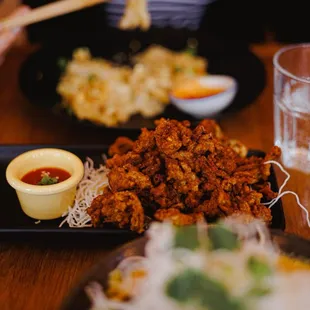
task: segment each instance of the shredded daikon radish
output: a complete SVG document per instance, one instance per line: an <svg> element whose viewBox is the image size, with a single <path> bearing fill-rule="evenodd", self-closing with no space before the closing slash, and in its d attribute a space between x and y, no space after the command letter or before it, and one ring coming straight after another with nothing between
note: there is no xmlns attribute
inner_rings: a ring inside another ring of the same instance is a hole
<svg viewBox="0 0 310 310"><path fill-rule="evenodd" d="M92 226L90 217L86 211L90 206L93 200L96 196L100 195L105 187L109 185L108 180L107 174L109 170L104 165L100 165L99 168L95 168L93 160L87 157L84 167L84 176L78 186L74 203L63 216L65 218L62 222L59 227L66 223L72 228L79 228L90 227Z"/></svg>

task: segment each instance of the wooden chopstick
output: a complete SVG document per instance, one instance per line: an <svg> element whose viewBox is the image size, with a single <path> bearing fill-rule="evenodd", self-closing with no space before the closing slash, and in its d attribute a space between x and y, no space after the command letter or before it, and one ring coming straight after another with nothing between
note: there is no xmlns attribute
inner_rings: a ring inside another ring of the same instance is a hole
<svg viewBox="0 0 310 310"><path fill-rule="evenodd" d="M6 30L17 27L25 26L62 15L79 10L105 2L109 0L61 0L54 3L51 3L34 9L28 13L22 16L16 16L7 18L0 20L0 30Z"/></svg>

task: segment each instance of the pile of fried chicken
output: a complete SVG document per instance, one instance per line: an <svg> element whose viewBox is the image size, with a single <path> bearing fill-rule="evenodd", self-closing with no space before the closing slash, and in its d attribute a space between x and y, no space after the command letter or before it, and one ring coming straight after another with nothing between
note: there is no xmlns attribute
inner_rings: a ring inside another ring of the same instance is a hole
<svg viewBox="0 0 310 310"><path fill-rule="evenodd" d="M103 194L94 199L88 211L94 227L101 227L108 223L120 228L125 228L140 233L144 231L152 220L162 221L169 220L176 225L190 225L202 220L210 221L233 214L247 214L261 219L270 225L272 218L270 209L261 203L275 198L278 194L271 190L268 180L270 173L270 164L264 164L269 160L275 160L280 156L281 150L275 145L264 158L254 157L247 157L247 148L238 141L229 139L224 135L216 122L212 120L203 120L193 130L189 121L180 121L165 119L161 119L156 122L156 130L148 130L144 128L136 142L124 137L118 138L108 151L111 158L107 160L109 187L105 188Z"/></svg>

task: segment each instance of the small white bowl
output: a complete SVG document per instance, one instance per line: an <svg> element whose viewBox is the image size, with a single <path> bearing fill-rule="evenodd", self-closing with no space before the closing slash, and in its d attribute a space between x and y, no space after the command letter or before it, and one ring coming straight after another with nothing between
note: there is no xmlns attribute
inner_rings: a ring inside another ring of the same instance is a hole
<svg viewBox="0 0 310 310"><path fill-rule="evenodd" d="M75 197L77 185L83 177L84 173L84 166L81 160L75 155L64 150L51 148L46 148L42 149L38 149L26 152L18 156L10 162L6 170L6 178L8 182L16 191L22 210L30 217L40 220L49 220L61 217L67 211L69 206L73 203ZM66 180L56 184L50 185L30 185L20 180L24 175L33 170L46 167L53 167L62 169L68 171L71 176Z"/></svg>
<svg viewBox="0 0 310 310"><path fill-rule="evenodd" d="M236 95L238 89L238 85L236 80L232 77L223 75L207 75L196 79L203 86L212 88L221 88L225 89L225 90L217 94L205 97L194 99L183 99L170 95L170 99L172 103L180 110L198 119L215 116L228 107L233 100Z"/></svg>

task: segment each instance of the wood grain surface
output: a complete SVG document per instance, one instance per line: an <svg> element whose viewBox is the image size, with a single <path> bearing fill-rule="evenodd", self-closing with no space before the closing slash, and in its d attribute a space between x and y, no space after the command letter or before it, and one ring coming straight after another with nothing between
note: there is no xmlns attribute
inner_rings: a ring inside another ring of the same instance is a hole
<svg viewBox="0 0 310 310"><path fill-rule="evenodd" d="M68 291L91 265L100 257L104 257L110 250L105 248L89 249L80 249L50 248L48 244L43 247L37 247L33 245L2 243L0 245L0 310L11 310L57 309ZM40 110L32 106L23 96L18 88L18 71L21 63L32 50L28 47L12 50L6 60L0 68L0 144L27 144L42 143L75 144L111 143L117 135L94 128L85 129L62 121L51 115L48 111ZM244 142L248 147L268 151L273 144L273 103L272 99L273 87L273 77L272 56L279 46L275 44L253 45L253 50L260 56L266 66L268 77L267 85L263 93L253 104L234 116L221 121L222 128L231 136ZM283 200L288 231L310 239L310 230L306 225L305 218L293 199L290 197ZM309 177L293 173L293 181L288 185L294 190L306 189L305 184L310 185ZM309 201L308 192L303 191L298 194ZM5 217L5 210L1 210L1 215ZM279 181L284 180L279 172Z"/></svg>

